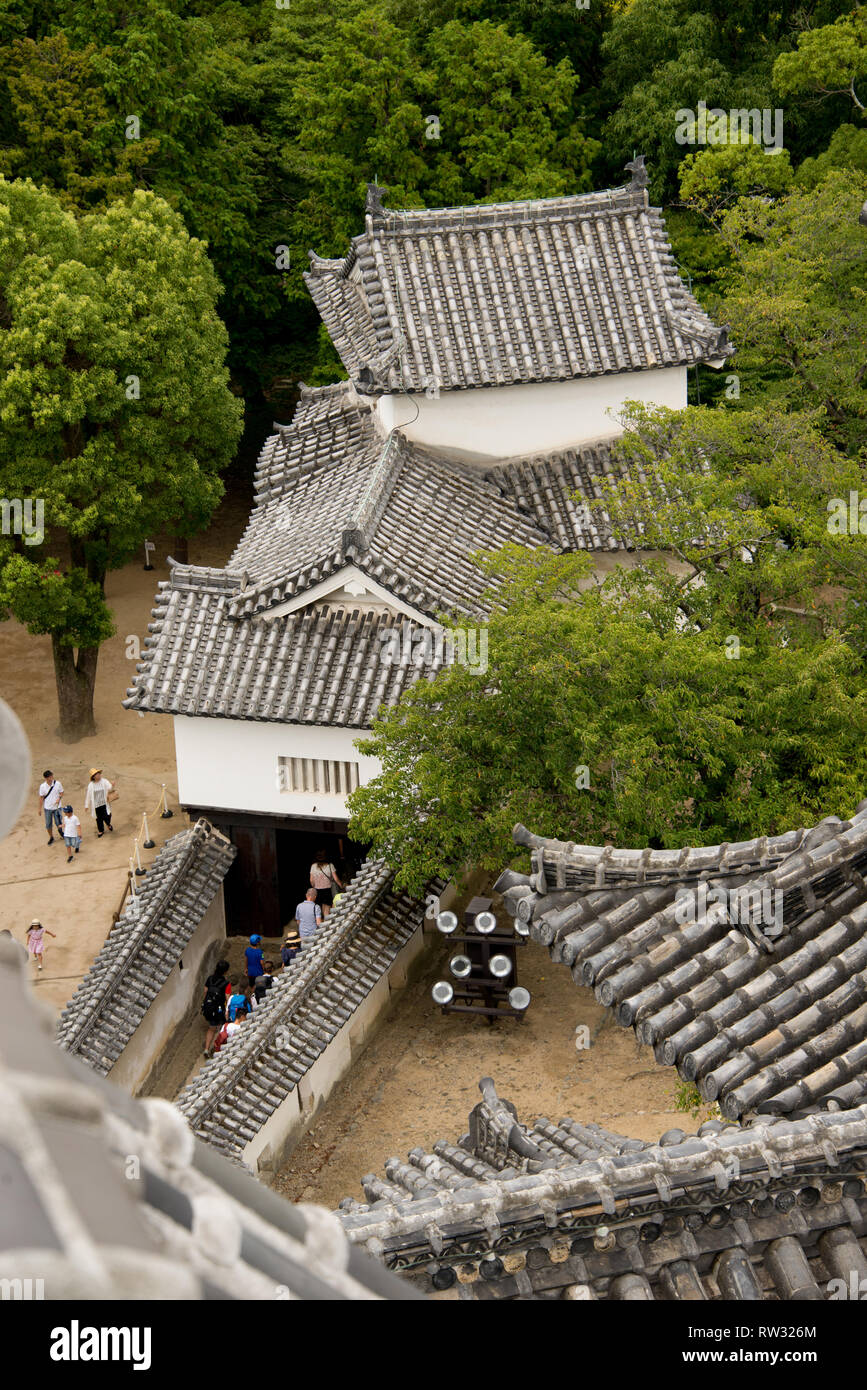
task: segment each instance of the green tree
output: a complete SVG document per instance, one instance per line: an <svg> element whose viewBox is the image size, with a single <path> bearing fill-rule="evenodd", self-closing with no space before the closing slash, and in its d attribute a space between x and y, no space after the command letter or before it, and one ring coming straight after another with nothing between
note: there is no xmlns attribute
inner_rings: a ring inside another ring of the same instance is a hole
<svg viewBox="0 0 867 1390"><path fill-rule="evenodd" d="M743 377L741 399L752 403L758 393L790 403L796 409L822 409L829 435L843 449L856 451L864 444L867 404L867 240L858 218L864 194L862 179L852 170L833 170L818 186L771 201L761 198L741 198L721 219L721 235L734 263L724 298L724 317L730 322L737 353L733 364Z"/></svg>
<svg viewBox="0 0 867 1390"><path fill-rule="evenodd" d="M493 871L513 858L511 828L519 819L541 833L579 841L675 847L781 831L858 803L867 766L864 744L867 710L861 654L845 629L845 615L816 601L817 584L838 571L839 556L827 536L827 493L844 491L858 470L826 443L812 422L779 412L650 412L634 407L625 447L648 481L614 488L605 503L616 524L633 536L638 523L646 527L642 544L667 548L672 565L644 556L634 569L620 568L600 585L590 585L588 557L507 549L481 562L499 582L487 632L489 664L484 676L460 664L414 686L395 707L383 712L360 747L382 760L382 773L351 797L351 832L399 867L398 882L415 892L433 875L458 873L468 862ZM847 537L846 564L860 539ZM700 449L707 470L695 468Z"/></svg>
<svg viewBox="0 0 867 1390"><path fill-rule="evenodd" d="M686 155L679 168L680 195L687 205L700 211L714 222L722 210L742 197L776 198L790 191L794 176L788 151L782 149L771 157L756 143L742 143L710 148Z"/></svg>
<svg viewBox="0 0 867 1390"><path fill-rule="evenodd" d="M0 182L0 483L5 499L42 500L49 544L31 548L26 537L3 539L0 554L0 606L34 632L51 634L63 737L72 740L94 731L92 701L99 646L113 629L104 591L106 573L125 564L147 536L167 526L183 537L205 527L223 491L218 474L231 457L241 429L242 405L228 390L225 329L214 311L219 285L201 243L189 237L178 214L153 194L138 191L130 199L78 219L54 196L28 182Z"/></svg>
<svg viewBox="0 0 867 1390"><path fill-rule="evenodd" d="M816 93L822 97L841 96L848 98L862 116L866 110L865 101L856 90L856 84L867 77L867 7L858 4L851 13L838 17L834 23L805 31L799 37L796 51L781 54L776 60L773 72L774 85L782 96L808 92Z"/></svg>

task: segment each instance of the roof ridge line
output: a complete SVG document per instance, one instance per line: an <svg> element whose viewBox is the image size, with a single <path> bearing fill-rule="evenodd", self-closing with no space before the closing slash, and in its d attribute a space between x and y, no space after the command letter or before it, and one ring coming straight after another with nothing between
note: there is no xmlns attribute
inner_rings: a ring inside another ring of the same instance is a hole
<svg viewBox="0 0 867 1390"><path fill-rule="evenodd" d="M208 843L216 837L225 838L206 819L202 818L165 843L151 868L151 872L171 843L182 835L189 835L189 841L171 851L176 861L172 865L174 872L168 882L159 883L152 902L146 904L144 910L134 915L130 911L132 899L109 931L87 974L80 983L66 1008L72 1004L78 991L85 986L99 958L107 948L112 932L122 923L132 925L133 930L122 948L108 953L108 964L96 991L96 999L78 1028L73 1028L71 1039L58 1037L58 1044L68 1051L78 1051L98 1022L102 1004L114 994L119 982L143 947L157 920L183 884L187 869L194 857L198 858Z"/></svg>
<svg viewBox="0 0 867 1390"><path fill-rule="evenodd" d="M369 549L377 526L387 505L405 461L403 449L404 437L399 431L391 430L376 463L370 473L364 490L341 536L341 547L345 559L350 548Z"/></svg>

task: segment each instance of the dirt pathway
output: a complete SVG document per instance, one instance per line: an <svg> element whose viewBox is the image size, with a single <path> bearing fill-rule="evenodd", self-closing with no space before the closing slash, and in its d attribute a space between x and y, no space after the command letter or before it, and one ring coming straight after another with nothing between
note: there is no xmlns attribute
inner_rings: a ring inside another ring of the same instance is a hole
<svg viewBox="0 0 867 1390"><path fill-rule="evenodd" d="M95 692L96 736L66 745L57 737L57 703L50 638L33 636L15 622L0 623L0 694L19 716L30 742L34 776L32 791L16 826L0 845L0 925L23 944L29 920L38 915L58 939L47 938L43 972L31 968L40 997L61 1010L102 945L121 897L142 812L154 811L165 783L174 818L150 817L149 828L158 849L141 853L144 868L168 837L183 829L187 821L179 815L172 721L168 716L140 716L120 706L135 671L136 645L144 643L158 581L168 578L166 559L171 542L157 537L153 572L143 570L143 558L108 576L107 594L116 622L116 634L101 648ZM38 815L38 787L43 769L50 766L83 823L82 851L69 866L62 841L48 847L43 818ZM190 542L191 563L217 565L224 563L245 525L250 497L242 492L226 498L207 534ZM114 833L97 841L93 819L83 811L88 769L99 764L121 793L113 809Z"/></svg>

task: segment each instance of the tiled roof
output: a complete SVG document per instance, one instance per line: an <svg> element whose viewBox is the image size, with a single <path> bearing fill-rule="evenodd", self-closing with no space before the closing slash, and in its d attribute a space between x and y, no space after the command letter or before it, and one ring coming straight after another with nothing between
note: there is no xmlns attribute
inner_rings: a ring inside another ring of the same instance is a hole
<svg viewBox="0 0 867 1390"><path fill-rule="evenodd" d="M310 944L295 960L291 969L275 977L274 985L242 1030L205 1064L177 1101L198 1136L236 1158L298 1083L381 978L423 921L425 905L391 890L392 873L383 862L366 860Z"/></svg>
<svg viewBox="0 0 867 1390"><path fill-rule="evenodd" d="M24 952L5 932L0 938L0 1084L3 1094L2 1134L3 1201L0 1216L0 1270L5 1296L80 1303L84 1300L273 1300L277 1288L285 1299L348 1300L419 1298L418 1294L347 1243L337 1217L315 1206L295 1207L195 1140L180 1112L165 1099L135 1100L54 1044L51 1012L36 1005L24 976ZM6 1281L22 1280L21 1293L7 1292Z"/></svg>
<svg viewBox="0 0 867 1390"><path fill-rule="evenodd" d="M470 1116L470 1131L456 1145L445 1142L387 1161L384 1180L371 1174L361 1179L367 1202L344 1199L339 1212L348 1237L425 1292L446 1291L468 1299L707 1300L817 1300L830 1297L829 1280L867 1276L867 1107L797 1120L767 1120L743 1127L708 1121L694 1137L674 1129L653 1144L627 1139L596 1126L539 1118L531 1128L519 1125L514 1107L499 1099L490 1078L481 1083L483 1099Z"/></svg>
<svg viewBox="0 0 867 1390"><path fill-rule="evenodd" d="M402 630L401 621L363 597L355 604L315 597L302 613L300 603L313 588L352 566L399 602L434 619L445 611L484 618L483 594L492 583L471 560L475 553L511 542L529 548L617 550L606 513L585 504L602 497L601 482L621 476L624 466L610 440L554 455L505 461L485 472L438 457L396 434L385 443L374 434L368 407L359 405L350 385L304 392L295 421L266 442L257 476L257 502L244 535L224 570L174 565L169 582L160 585L141 662L124 704L129 708L162 712L367 727L380 704L392 704L420 674L417 668L383 667L380 656L389 626ZM273 609L298 599L296 612L271 618Z"/></svg>
<svg viewBox="0 0 867 1390"><path fill-rule="evenodd" d="M587 504L603 498L602 484L613 484L622 478L627 470L614 439L606 439L555 454L505 462L488 470L486 477L514 501L515 505L534 519L537 525L548 533L552 547L563 551L600 550L616 551L623 548L623 542L614 536L608 514L603 507L591 507ZM640 544L640 533L632 538L632 544ZM637 481L646 486L646 479L638 476Z"/></svg>
<svg viewBox="0 0 867 1390"><path fill-rule="evenodd" d="M426 630L389 612L322 604L263 622L230 619L224 601L210 601L197 590L169 586L159 595L154 641L143 671L124 704L131 708L179 714L367 728L380 707L395 704L404 690L421 678L434 676L442 663L435 660L423 667L404 661L383 660L393 638L411 654L415 635Z"/></svg>
<svg viewBox="0 0 867 1390"><path fill-rule="evenodd" d="M649 207L641 178L629 185L609 191L553 199L419 211L395 211L382 207L378 189L370 189L364 233L354 238L346 258L322 259L312 254L306 282L346 369L361 390L375 394L397 389L468 388L569 379L718 360L730 353L725 331L714 327L677 273L660 211Z"/></svg>
<svg viewBox="0 0 867 1390"><path fill-rule="evenodd" d="M116 1062L184 952L189 941L217 892L236 853L234 846L205 820L167 840L140 883L137 900L131 900L109 933L97 957L58 1021L57 1038L62 1049L79 1055L96 1071L105 1076Z"/></svg>
<svg viewBox="0 0 867 1390"><path fill-rule="evenodd" d="M511 913L530 923L530 936L548 947L554 960L568 964L577 983L590 986L623 1026L632 1026L640 1042L652 1044L658 1061L673 1065L730 1119L751 1113L789 1114L861 1104L867 1097L867 813L863 806L850 822L830 817L813 828L741 843L675 850L634 850L564 844L516 828L515 842L531 849L532 873L528 876L507 870L496 883Z"/></svg>

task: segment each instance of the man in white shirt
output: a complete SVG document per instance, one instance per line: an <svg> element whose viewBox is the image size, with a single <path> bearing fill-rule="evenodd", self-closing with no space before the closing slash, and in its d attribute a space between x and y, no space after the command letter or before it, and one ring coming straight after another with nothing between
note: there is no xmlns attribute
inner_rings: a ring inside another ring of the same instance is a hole
<svg viewBox="0 0 867 1390"><path fill-rule="evenodd" d="M39 794L40 802L39 806L40 814L44 814L46 828L48 832L48 844L54 844L54 825L60 828L62 824L61 803L63 792L63 786L50 770L46 770L43 774L43 781L39 788Z"/></svg>

